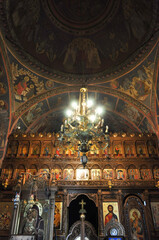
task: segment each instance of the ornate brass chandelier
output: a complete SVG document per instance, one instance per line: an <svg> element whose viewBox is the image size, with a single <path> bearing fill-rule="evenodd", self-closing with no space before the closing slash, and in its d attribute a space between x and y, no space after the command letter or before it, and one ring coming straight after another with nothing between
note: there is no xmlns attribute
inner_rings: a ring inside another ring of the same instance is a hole
<svg viewBox="0 0 159 240"><path fill-rule="evenodd" d="M59 139L62 145L67 145L78 146L77 150L79 154L80 160L84 167L87 163L88 159L87 156L87 152L89 152L92 145L95 144L100 149L105 149L109 146L109 141L108 126L105 127L105 132L103 131L104 125L104 120L101 116L103 112L103 108L99 106L96 109L93 103L88 97L88 93L87 88L80 88L79 102L73 102L71 109L68 109L66 113L68 118L65 118L61 127L60 135Z"/></svg>

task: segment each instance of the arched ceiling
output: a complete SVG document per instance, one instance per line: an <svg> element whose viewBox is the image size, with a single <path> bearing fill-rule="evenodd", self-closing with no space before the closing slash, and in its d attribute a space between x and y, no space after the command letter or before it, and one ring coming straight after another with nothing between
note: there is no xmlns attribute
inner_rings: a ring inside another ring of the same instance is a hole
<svg viewBox="0 0 159 240"><path fill-rule="evenodd" d="M158 38L159 0L139 0L98 0L22 0L0 0L0 28L1 32L0 41L1 62L0 75L0 99L1 103L0 112L1 125L0 130L0 157L4 155L8 135L19 126L24 132L48 132L59 131L64 115L64 111L72 99L78 99L79 90L81 86L87 86L90 96L105 107L104 119L111 132L152 132L158 134L158 95L159 91L158 82Z"/></svg>
<svg viewBox="0 0 159 240"><path fill-rule="evenodd" d="M108 80L119 76L127 70L128 71L145 57L152 48L155 41L157 17L158 1L139 0L121 0L117 1L113 0L101 0L97 1L93 0L76 0L72 1L64 0L26 0L22 1L16 0L6 0L1 2L1 16L3 23L3 29L9 46L20 60L33 70L58 82L69 84L76 84L80 82L95 83L104 82Z"/></svg>

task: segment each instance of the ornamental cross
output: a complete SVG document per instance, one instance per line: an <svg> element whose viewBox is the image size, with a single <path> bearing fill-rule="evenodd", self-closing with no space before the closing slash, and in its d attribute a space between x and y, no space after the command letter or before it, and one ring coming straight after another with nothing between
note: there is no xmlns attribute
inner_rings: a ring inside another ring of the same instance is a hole
<svg viewBox="0 0 159 240"><path fill-rule="evenodd" d="M86 204L82 198L81 202L78 203L81 205L82 209L80 210L84 210L84 205L86 205Z"/></svg>

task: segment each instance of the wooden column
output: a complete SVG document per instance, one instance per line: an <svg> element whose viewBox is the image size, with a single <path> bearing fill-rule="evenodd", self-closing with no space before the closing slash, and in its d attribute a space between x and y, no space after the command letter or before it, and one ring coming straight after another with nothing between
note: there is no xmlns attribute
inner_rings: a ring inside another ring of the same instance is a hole
<svg viewBox="0 0 159 240"><path fill-rule="evenodd" d="M144 210L146 223L147 227L148 239L151 240L151 233L154 232L153 219L152 220L151 208L149 200L149 194L148 190L145 190L142 197L143 197L144 205Z"/></svg>
<svg viewBox="0 0 159 240"><path fill-rule="evenodd" d="M117 178L116 168L113 168L114 174L114 179L118 179Z"/></svg>
<svg viewBox="0 0 159 240"><path fill-rule="evenodd" d="M48 230L48 234L47 238L48 240L52 240L53 239L54 227L54 219L55 203L55 194L57 190L57 187L54 185L53 184L50 188L51 194L49 198L50 204L49 215L48 228L49 226Z"/></svg>
<svg viewBox="0 0 159 240"><path fill-rule="evenodd" d="M120 190L118 190L117 197L119 209L119 215L121 224L124 225L124 215L122 202L123 200L122 191Z"/></svg>
<svg viewBox="0 0 159 240"><path fill-rule="evenodd" d="M68 190L64 189L64 196L63 209L64 216L63 214L64 217L63 218L63 234L65 237L66 239L67 233L67 191Z"/></svg>
<svg viewBox="0 0 159 240"><path fill-rule="evenodd" d="M76 169L72 169L74 170L74 175L73 179L76 180Z"/></svg>
<svg viewBox="0 0 159 240"><path fill-rule="evenodd" d="M133 141L134 154L134 157L137 157L137 152L136 145L136 141Z"/></svg>
<svg viewBox="0 0 159 240"><path fill-rule="evenodd" d="M128 167L126 167L125 171L126 169L126 179L129 180Z"/></svg>
<svg viewBox="0 0 159 240"><path fill-rule="evenodd" d="M17 153L17 157L20 157L21 156L21 152L22 148L21 150L23 144L21 143L23 142L19 142Z"/></svg>
<svg viewBox="0 0 159 240"><path fill-rule="evenodd" d="M91 169L89 167L89 180L91 180Z"/></svg>
<svg viewBox="0 0 159 240"><path fill-rule="evenodd" d="M121 145L122 151L122 157L125 157L125 142L126 141L122 140L122 147Z"/></svg>
<svg viewBox="0 0 159 240"><path fill-rule="evenodd" d="M146 157L149 157L148 148L148 147L145 140L144 141L145 151Z"/></svg>
<svg viewBox="0 0 159 240"><path fill-rule="evenodd" d="M104 230L103 217L103 213L102 198L102 191L100 190L98 190L98 221L99 225L98 223L99 227L99 236L100 238L104 237Z"/></svg>
<svg viewBox="0 0 159 240"><path fill-rule="evenodd" d="M110 158L114 157L113 154L113 141L110 140L110 145L109 150Z"/></svg>
<svg viewBox="0 0 159 240"><path fill-rule="evenodd" d="M28 153L28 157L31 157L31 146L33 145L33 141L29 141L29 146Z"/></svg>
<svg viewBox="0 0 159 240"><path fill-rule="evenodd" d="M43 157L43 148L44 142L42 141L40 141L40 155L39 153L40 157Z"/></svg>
<svg viewBox="0 0 159 240"><path fill-rule="evenodd" d="M51 157L54 157L54 143L55 142L51 141L51 154L50 152Z"/></svg>
<svg viewBox="0 0 159 240"><path fill-rule="evenodd" d="M14 165L16 166L14 167L12 176L14 176L11 178L16 179L17 172L18 168L18 165Z"/></svg>

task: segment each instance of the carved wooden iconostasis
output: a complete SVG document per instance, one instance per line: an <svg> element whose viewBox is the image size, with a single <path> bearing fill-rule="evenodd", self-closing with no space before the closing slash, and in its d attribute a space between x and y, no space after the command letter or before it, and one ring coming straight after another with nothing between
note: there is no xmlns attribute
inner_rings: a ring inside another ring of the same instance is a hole
<svg viewBox="0 0 159 240"><path fill-rule="evenodd" d="M37 210L39 218L42 222L43 239L47 240L50 202L49 193L52 186L56 186L55 198L54 221L54 238L56 234L57 239L64 239L69 235L69 239L75 239L80 233L79 227L80 215L80 203L82 199L86 203L84 207L86 211L87 233L87 238L98 239L104 239L106 226L111 221L110 207L113 212L113 218L123 226L126 240L135 238L149 240L158 238L159 227L158 225L159 205L158 190L156 186L159 176L158 152L157 145L157 139L155 135L131 135L110 134L110 144L107 154L101 150L97 152L89 152L88 162L85 168L80 164L77 152L68 147L62 149L55 134L51 135L25 134L15 134L10 136L6 156L3 165L1 176L2 190L1 204L4 213L1 214L1 228L0 233L3 237L8 236L13 212L13 204L12 199L21 185L21 196L20 211L17 234L27 233L34 234L34 227L27 231L27 221L31 212ZM141 228L137 233L136 224ZM128 148L133 150L128 153ZM117 148L121 151L116 153ZM149 147L153 145L153 150ZM109 225L119 227L115 225Z"/></svg>

